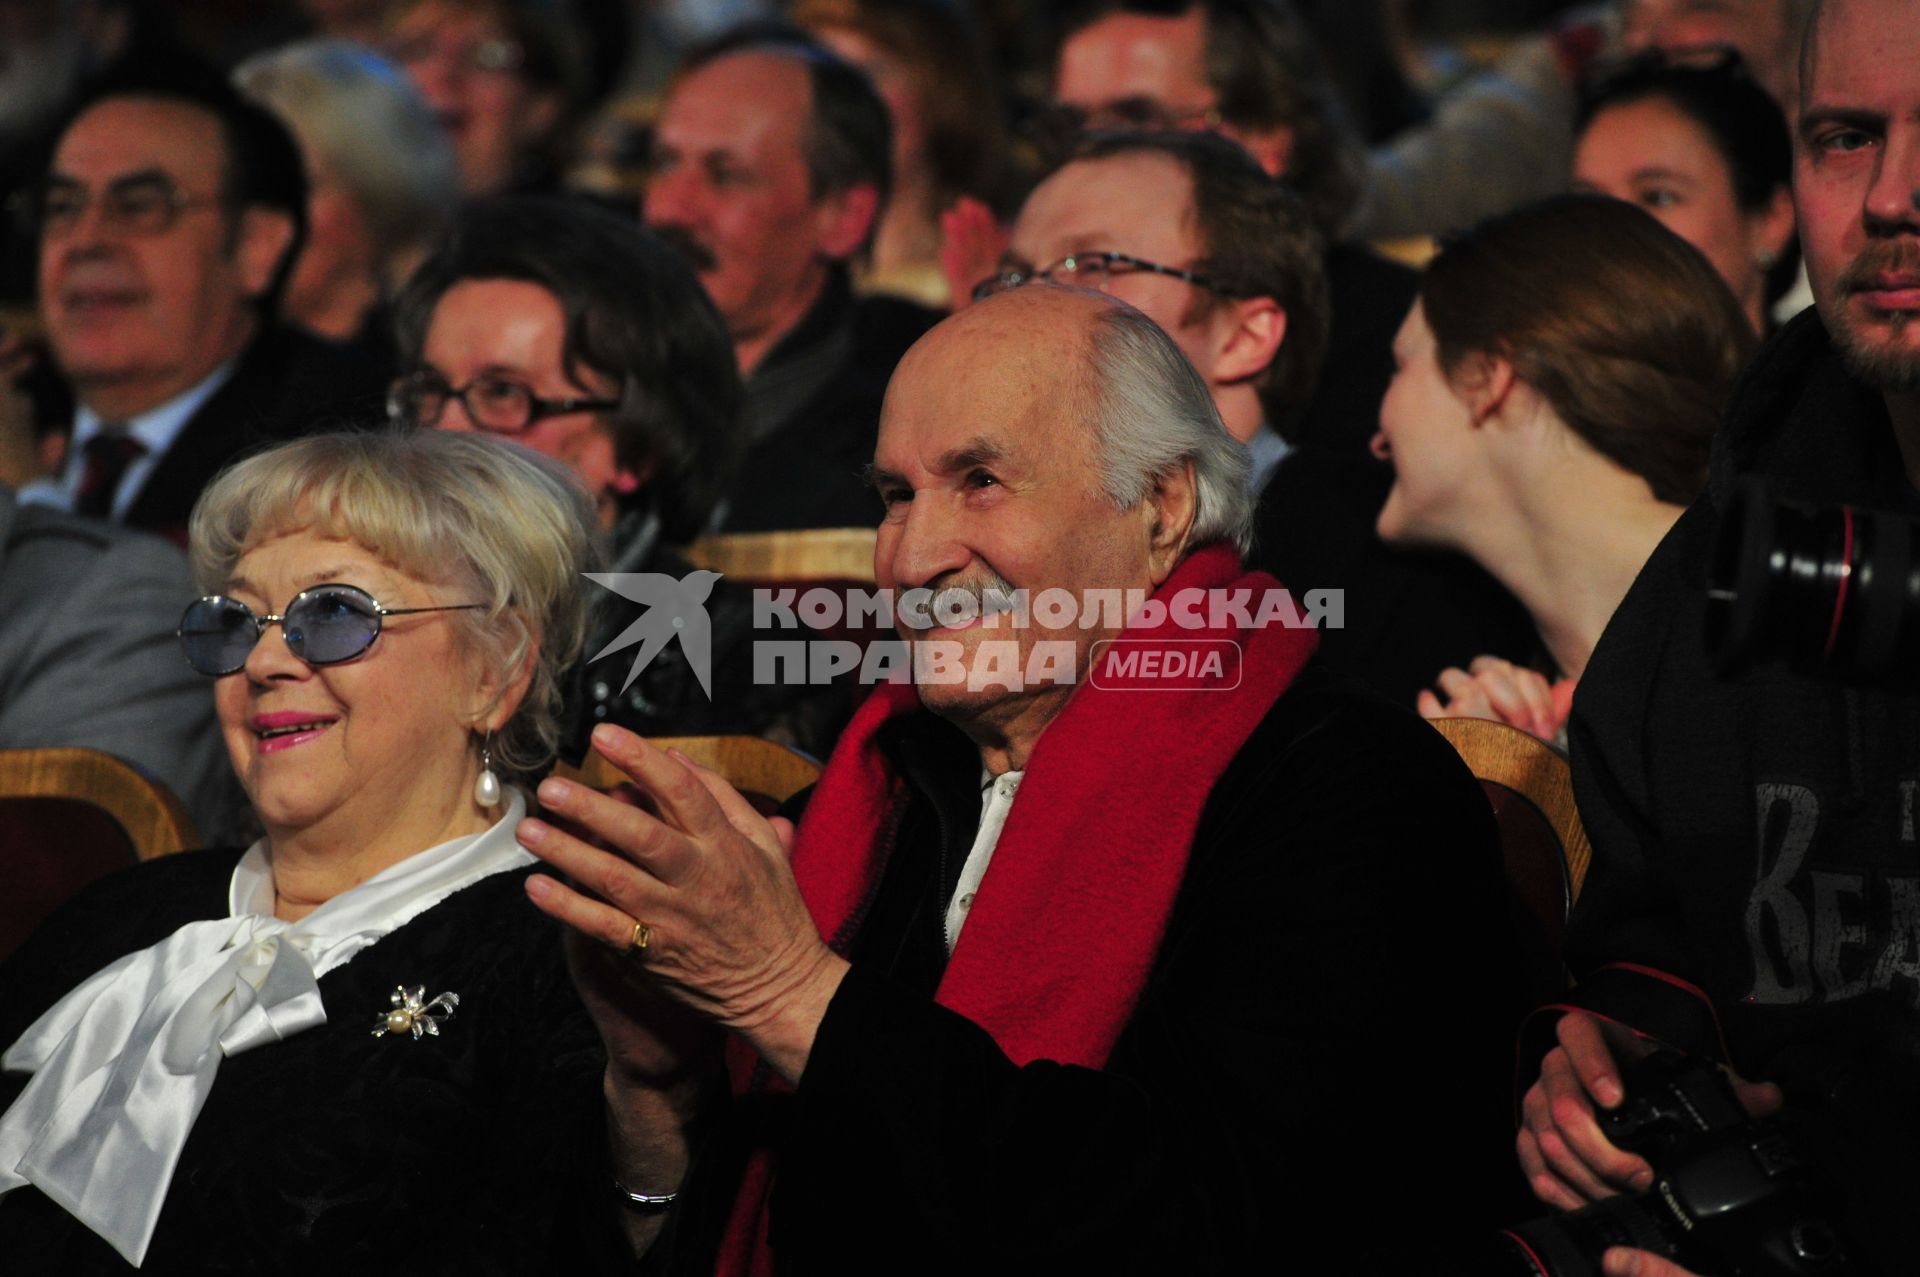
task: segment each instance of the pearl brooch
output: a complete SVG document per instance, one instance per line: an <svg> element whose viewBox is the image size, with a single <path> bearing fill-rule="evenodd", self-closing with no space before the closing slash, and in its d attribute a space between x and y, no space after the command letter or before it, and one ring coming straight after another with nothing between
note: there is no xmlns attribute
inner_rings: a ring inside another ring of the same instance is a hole
<svg viewBox="0 0 1920 1277"><path fill-rule="evenodd" d="M425 998L425 985L417 985L410 989L402 985L396 987L389 999L392 1008L381 1016L371 1035L378 1037L388 1034L403 1034L409 1032L416 1041L424 1035L439 1036L439 1022L452 1016L459 1003L459 995L449 992L440 994L430 1000Z"/></svg>

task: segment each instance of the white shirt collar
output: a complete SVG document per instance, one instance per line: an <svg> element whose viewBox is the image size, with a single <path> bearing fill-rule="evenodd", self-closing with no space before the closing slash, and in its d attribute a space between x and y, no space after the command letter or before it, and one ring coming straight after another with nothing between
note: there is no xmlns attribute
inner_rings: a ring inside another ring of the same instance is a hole
<svg viewBox="0 0 1920 1277"><path fill-rule="evenodd" d="M993 854L1018 791L1023 775L1023 770L1011 770L996 776L983 767L981 775L983 809L975 841L962 867L953 897L948 904L944 922L948 953L953 951L990 864Z"/></svg>
<svg viewBox="0 0 1920 1277"><path fill-rule="evenodd" d="M1249 490L1256 495L1264 490L1281 461L1293 450L1292 446L1263 421L1253 437L1246 445L1252 462Z"/></svg>

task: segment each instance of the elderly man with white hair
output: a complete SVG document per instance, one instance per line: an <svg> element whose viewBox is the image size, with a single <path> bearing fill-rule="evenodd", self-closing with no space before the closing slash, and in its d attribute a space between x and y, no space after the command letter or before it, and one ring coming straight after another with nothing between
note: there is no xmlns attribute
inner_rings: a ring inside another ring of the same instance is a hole
<svg viewBox="0 0 1920 1277"><path fill-rule="evenodd" d="M930 591L933 609L901 608L916 680L877 686L842 739L798 824L760 819L722 780L631 735L602 727L594 743L651 797L651 814L567 783L542 786L546 818L522 823L521 842L577 885L536 876L529 896L573 929L576 980L606 1039L615 1167L639 1244L676 1216L665 1259L685 1271L1238 1272L1278 1256L1346 1255L1348 1270L1490 1220L1501 1186L1506 996L1500 878L1485 801L1443 741L1409 714L1319 669L1278 583L1240 565L1249 513L1245 453L1228 440L1203 382L1165 333L1130 306L1096 293L1039 284L990 299L947 320L908 352L890 386L871 474L885 504L875 563L881 587ZM1444 1028L1484 1042L1477 1059L1444 1058L1432 1083L1449 1097L1422 1116L1436 1142L1458 1152L1449 1184L1414 1201L1391 1196L1369 1169L1388 1118L1362 1101L1399 1057L1389 1042ZM1129 617L1093 605L1104 595L1134 601ZM1393 1230L1361 1227L1390 1200Z"/></svg>

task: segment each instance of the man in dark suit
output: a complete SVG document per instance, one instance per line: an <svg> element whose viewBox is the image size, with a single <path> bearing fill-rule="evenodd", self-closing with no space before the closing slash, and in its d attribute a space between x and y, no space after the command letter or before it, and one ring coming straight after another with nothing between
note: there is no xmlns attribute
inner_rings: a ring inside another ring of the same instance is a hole
<svg viewBox="0 0 1920 1277"><path fill-rule="evenodd" d="M575 979L608 1044L608 1147L630 1236L662 1271L1195 1274L1434 1272L1432 1251L1496 1213L1505 1160L1506 956L1489 806L1437 732L1309 660L1313 634L1215 610L1230 597L1264 610L1282 592L1240 562L1251 513L1247 457L1224 433L1209 390L1166 330L1118 298L1036 284L962 310L909 351L890 388L873 465L885 509L874 562L881 587L979 603L1026 594L1033 607L899 618L916 651L914 680L874 687L809 795L796 832L761 821L725 783L608 727L595 747L650 797L652 816L564 782L541 786L542 818L518 826L521 842L597 900L542 874L527 880L535 904L601 945L575 947ZM1397 1204L1385 1229L1367 1181L1385 1110L1358 1102L1397 1055L1380 1045L1410 1029L1478 1038L1472 1056L1448 1052L1420 1133L1450 1151L1446 1181ZM1143 655L1199 648L1246 655L1193 680ZM674 1013L676 1003L730 1031L733 1098L720 1087L718 1041ZM1094 600L1155 593L1128 618ZM1406 979L1441 960L1448 979ZM605 839L590 848L558 823Z"/></svg>
<svg viewBox="0 0 1920 1277"><path fill-rule="evenodd" d="M47 495L76 511L182 539L190 508L209 479L248 447L377 408L381 390L375 371L342 349L277 324L274 311L281 286L305 235L307 189L298 149L282 125L243 98L213 69L170 58L165 65L124 65L92 87L60 134L46 176L24 205L39 239L38 290L56 363L71 384L79 405L68 462Z"/></svg>

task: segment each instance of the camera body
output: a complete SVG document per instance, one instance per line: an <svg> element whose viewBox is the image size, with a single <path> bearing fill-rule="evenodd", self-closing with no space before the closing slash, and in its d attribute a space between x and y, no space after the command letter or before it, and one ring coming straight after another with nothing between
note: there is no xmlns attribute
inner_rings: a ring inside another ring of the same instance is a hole
<svg viewBox="0 0 1920 1277"><path fill-rule="evenodd" d="M1616 1146L1644 1157L1654 1166L1656 1181L1645 1195L1612 1198L1567 1215L1532 1221L1504 1233L1516 1271L1548 1277L1599 1277L1601 1256L1610 1246L1631 1246L1657 1253L1709 1277L1836 1277L1851 1272L1837 1231L1829 1221L1830 1207L1788 1137L1774 1124L1749 1118L1723 1072L1713 1063L1662 1050L1624 1069L1626 1099L1615 1109L1597 1114L1603 1131Z"/></svg>

